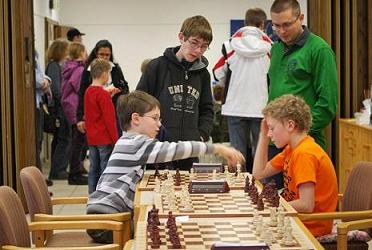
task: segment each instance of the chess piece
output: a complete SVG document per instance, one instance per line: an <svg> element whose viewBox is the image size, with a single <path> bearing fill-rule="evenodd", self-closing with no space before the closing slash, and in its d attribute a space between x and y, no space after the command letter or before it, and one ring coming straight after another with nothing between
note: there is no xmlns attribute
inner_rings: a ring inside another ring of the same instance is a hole
<svg viewBox="0 0 372 250"><path fill-rule="evenodd" d="M273 227L276 227L277 225L277 215L276 208L272 207L269 208L270 212L270 220L269 225Z"/></svg>
<svg viewBox="0 0 372 250"><path fill-rule="evenodd" d="M191 168L190 171L189 179L190 181L195 179L195 174L194 170L195 172L194 168Z"/></svg>
<svg viewBox="0 0 372 250"><path fill-rule="evenodd" d="M216 169L213 169L212 176L213 181L214 180L217 179L217 173Z"/></svg>
<svg viewBox="0 0 372 250"><path fill-rule="evenodd" d="M155 183L154 192L156 193L160 193L161 189L161 182L158 176L156 176L155 179Z"/></svg>
<svg viewBox="0 0 372 250"><path fill-rule="evenodd" d="M181 184L181 175L180 174L178 169L175 175L175 186L180 186Z"/></svg>
<svg viewBox="0 0 372 250"><path fill-rule="evenodd" d="M247 193L249 192L250 186L249 180L249 176L247 174L245 181L244 192Z"/></svg>
<svg viewBox="0 0 372 250"><path fill-rule="evenodd" d="M295 245L295 242L293 238L292 232L292 228L291 227L287 227L286 226L284 235L283 240L283 242L285 246L291 246Z"/></svg>
<svg viewBox="0 0 372 250"><path fill-rule="evenodd" d="M257 202L257 210L259 211L263 211L264 209L264 205L263 200L261 195L259 195L256 204Z"/></svg>
<svg viewBox="0 0 372 250"><path fill-rule="evenodd" d="M159 166L157 165L155 166L155 170L154 177L156 178L160 178L159 168L158 170Z"/></svg>
<svg viewBox="0 0 372 250"><path fill-rule="evenodd" d="M229 174L229 170L228 165L225 165L224 168L224 172L225 176Z"/></svg>

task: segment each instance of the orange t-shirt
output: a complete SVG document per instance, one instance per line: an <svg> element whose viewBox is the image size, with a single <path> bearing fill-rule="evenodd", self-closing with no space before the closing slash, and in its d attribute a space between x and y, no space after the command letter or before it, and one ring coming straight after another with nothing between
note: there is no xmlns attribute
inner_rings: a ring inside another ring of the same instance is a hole
<svg viewBox="0 0 372 250"><path fill-rule="evenodd" d="M284 190L282 194L283 198L288 201L299 199L299 186L304 183L313 182L315 185L314 196L315 204L313 212L332 212L336 209L338 197L337 183L337 179L333 164L325 151L316 143L312 137L307 136L292 150L288 144L283 151L272 159L270 162L273 167L279 170L283 171L284 183ZM332 220L321 220L317 221L304 221L305 225L314 236L319 236L331 233L332 227Z"/></svg>

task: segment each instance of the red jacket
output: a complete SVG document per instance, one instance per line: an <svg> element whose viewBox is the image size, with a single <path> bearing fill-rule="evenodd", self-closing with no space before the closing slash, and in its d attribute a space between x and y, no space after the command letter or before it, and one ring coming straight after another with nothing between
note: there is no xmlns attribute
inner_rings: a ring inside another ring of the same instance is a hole
<svg viewBox="0 0 372 250"><path fill-rule="evenodd" d="M88 145L100 145L115 144L118 138L118 134L116 124L115 108L112 102L110 94L101 87L99 86L89 86L85 93L84 98L84 111L86 127Z"/></svg>

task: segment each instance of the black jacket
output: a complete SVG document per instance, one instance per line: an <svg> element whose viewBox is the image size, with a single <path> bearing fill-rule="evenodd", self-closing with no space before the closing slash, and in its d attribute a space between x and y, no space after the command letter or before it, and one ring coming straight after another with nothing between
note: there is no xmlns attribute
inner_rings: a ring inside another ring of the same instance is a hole
<svg viewBox="0 0 372 250"><path fill-rule="evenodd" d="M77 120L79 121L83 121L84 119L84 95L87 88L91 85L92 81L90 73L90 71L86 69L85 68L82 74L79 92L79 102L77 112ZM112 82L115 87L120 89L123 91L119 93L115 95L114 95L112 99L115 105L117 99L120 95L129 93L128 83L125 79L121 69L119 65L115 63L114 62L115 66L113 68L112 66L111 74Z"/></svg>
<svg viewBox="0 0 372 250"><path fill-rule="evenodd" d="M184 62L179 62L175 55L179 47L166 49L163 55L151 61L148 65L137 86L137 90L142 90L156 97L159 101L161 105L161 111L162 123L166 129L167 137L166 139L170 141L189 140L200 141L202 136L204 142L208 140L212 129L213 117L213 104L210 81L210 75L207 69L208 63L207 59L203 57L192 63Z"/></svg>

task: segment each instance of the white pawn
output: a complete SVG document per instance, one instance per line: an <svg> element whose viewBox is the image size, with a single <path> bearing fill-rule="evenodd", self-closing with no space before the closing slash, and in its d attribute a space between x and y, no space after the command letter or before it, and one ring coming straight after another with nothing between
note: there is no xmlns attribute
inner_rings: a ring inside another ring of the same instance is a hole
<svg viewBox="0 0 372 250"><path fill-rule="evenodd" d="M194 168L191 168L190 171L189 179L190 181L195 179L195 175Z"/></svg>
<svg viewBox="0 0 372 250"><path fill-rule="evenodd" d="M239 162L236 166L237 170L236 169L237 175L237 180L239 180L239 181L243 179L244 177L243 175L242 177L241 169L241 165Z"/></svg>
<svg viewBox="0 0 372 250"><path fill-rule="evenodd" d="M217 179L217 173L216 169L214 169L212 175L212 179L215 180Z"/></svg>
<svg viewBox="0 0 372 250"><path fill-rule="evenodd" d="M270 212L270 220L269 225L273 227L276 227L277 225L277 216L276 209L275 207L271 207L269 208Z"/></svg>
<svg viewBox="0 0 372 250"><path fill-rule="evenodd" d="M292 232L292 228L290 227L286 227L285 231L284 238L283 242L285 246L292 246L296 243L295 242L293 239Z"/></svg>
<svg viewBox="0 0 372 250"><path fill-rule="evenodd" d="M160 193L161 189L161 185L160 181L158 177L155 178L155 183L154 192L156 193Z"/></svg>
<svg viewBox="0 0 372 250"><path fill-rule="evenodd" d="M228 165L225 165L224 168L224 173L226 177L229 173L228 166Z"/></svg>

